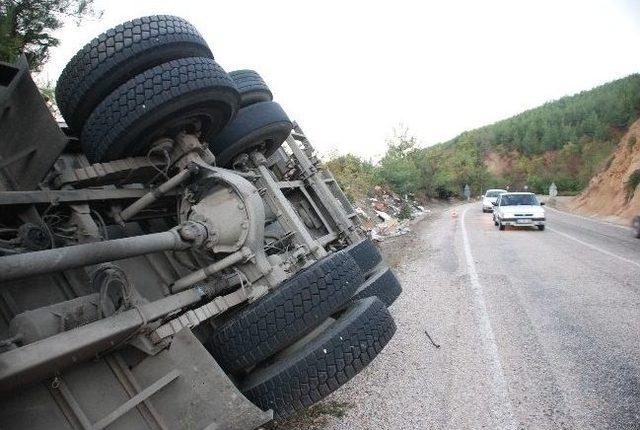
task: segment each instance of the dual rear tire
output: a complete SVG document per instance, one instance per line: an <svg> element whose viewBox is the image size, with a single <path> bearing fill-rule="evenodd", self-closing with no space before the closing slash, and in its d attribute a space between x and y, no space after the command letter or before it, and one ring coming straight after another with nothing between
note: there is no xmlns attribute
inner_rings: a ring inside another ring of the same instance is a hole
<svg viewBox="0 0 640 430"><path fill-rule="evenodd" d="M332 320L327 328L315 337L307 342L305 346L292 353L265 363L253 370L249 376L243 380L240 386L245 396L264 410L273 409L275 418L286 418L303 409L319 401L354 377L376 357L390 340L396 329L393 319L382 302L376 296L353 302L347 309Z"/></svg>
<svg viewBox="0 0 640 430"><path fill-rule="evenodd" d="M213 54L202 37L190 23L178 17L161 15L139 18L119 25L98 36L82 48L68 63L58 80L56 91L56 100L67 125L80 136L83 151L91 163L110 161L122 158L146 154L152 143L160 137L174 137L181 131L197 134L211 144L212 151L219 157L218 164L228 166L239 154L261 148L267 157L282 144L292 129L292 123L279 105L272 101L272 93L259 74L251 70L239 70L227 74L213 59Z"/></svg>
<svg viewBox="0 0 640 430"><path fill-rule="evenodd" d="M208 138L209 147L215 156L219 165L227 167L232 165L237 156L247 154L254 150L259 149L267 158L279 148L289 135L293 127L292 122L279 104L273 102L272 93L260 75L252 70L238 70L229 73L241 95L240 110L234 120L219 134Z"/></svg>
<svg viewBox="0 0 640 430"><path fill-rule="evenodd" d="M247 306L216 329L205 345L223 368L236 375L239 387L247 397L264 410L273 409L276 418L284 418L315 403L345 383L366 366L385 347L395 330L395 325L387 308L401 292L400 285L391 270L385 267L373 269L366 280L358 261L362 264L371 260L363 259L365 255L373 256L376 262L379 254L374 244L363 241L356 245L330 255L296 274L267 296Z"/></svg>
<svg viewBox="0 0 640 430"><path fill-rule="evenodd" d="M216 329L206 346L222 367L229 372L235 373L253 366L293 343L314 329L331 315L338 311L364 281L363 277L355 262L347 253L337 252L326 257L294 275L265 297L247 306L230 320Z"/></svg>
<svg viewBox="0 0 640 430"><path fill-rule="evenodd" d="M169 61L190 57L213 58L211 51L197 30L188 22L178 17L161 15L140 18L118 25L95 38L74 55L61 73L56 86L56 101L61 113L69 127L80 133L87 119L93 110L117 88L142 72Z"/></svg>
<svg viewBox="0 0 640 430"><path fill-rule="evenodd" d="M233 83L224 70L210 58L194 57L170 61L147 70L119 87L100 103L89 117L83 127L81 142L85 154L91 162L109 161L135 155L143 155L155 140L161 137L177 135L181 131L197 132L214 135L220 132L236 114L240 97Z"/></svg>

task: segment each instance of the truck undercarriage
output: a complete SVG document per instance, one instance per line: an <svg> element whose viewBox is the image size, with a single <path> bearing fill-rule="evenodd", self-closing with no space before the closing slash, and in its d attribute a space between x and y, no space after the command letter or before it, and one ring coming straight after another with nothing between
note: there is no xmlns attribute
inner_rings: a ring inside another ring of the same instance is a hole
<svg viewBox="0 0 640 430"><path fill-rule="evenodd" d="M258 75L253 71L225 72L210 58L210 52L191 25L176 17L157 16L133 20L99 36L73 58L58 82L58 102L69 127L57 125L30 77L26 61L0 65L0 428L82 428L199 428L252 429L274 418L284 418L325 397L365 367L390 339L396 328L386 308L401 293L400 285L364 233L354 209L329 171L324 169L300 127L288 119ZM97 56L89 69L85 60L104 45L106 56ZM121 76L113 70L136 66Z"/></svg>

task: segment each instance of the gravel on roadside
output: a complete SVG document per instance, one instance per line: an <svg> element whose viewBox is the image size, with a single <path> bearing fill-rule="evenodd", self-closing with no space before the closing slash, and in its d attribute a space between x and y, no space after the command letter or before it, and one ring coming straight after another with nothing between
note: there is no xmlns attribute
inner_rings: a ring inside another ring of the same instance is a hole
<svg viewBox="0 0 640 430"><path fill-rule="evenodd" d="M434 375L434 370L443 367L439 364L434 364L448 347L438 348L434 344L447 344L447 339L440 338L445 331L432 309L439 300L434 295L447 294L448 277L457 271L457 257L453 255L442 255L430 239L433 220L441 218L445 209L440 208L414 224L409 234L381 242L380 247L387 262L397 274L403 286L403 295L389 308L399 328L392 340L371 364L350 381L317 405L287 421L271 423L268 428L282 430L319 429L324 430L351 429L442 428L433 421L446 422L445 416L432 411L443 410L444 405L441 396L433 395L435 383L446 387L448 377L444 375ZM443 292L438 294L438 288L444 286Z"/></svg>

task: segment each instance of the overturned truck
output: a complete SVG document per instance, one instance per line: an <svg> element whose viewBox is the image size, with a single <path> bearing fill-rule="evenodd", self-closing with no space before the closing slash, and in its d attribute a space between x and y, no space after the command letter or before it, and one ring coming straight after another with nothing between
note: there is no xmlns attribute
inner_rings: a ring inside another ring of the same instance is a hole
<svg viewBox="0 0 640 430"><path fill-rule="evenodd" d="M94 429L187 428L252 429L274 418L285 418L321 399L345 383L372 361L391 338L396 328L387 308L401 293L400 285L360 226L357 215L332 176L320 163L299 125L291 122L260 76L250 69L226 73L214 60L208 45L188 22L173 16L150 16L124 23L95 38L72 58L57 82L56 98L64 123L56 122L31 79L25 59L0 67L0 428Z"/></svg>

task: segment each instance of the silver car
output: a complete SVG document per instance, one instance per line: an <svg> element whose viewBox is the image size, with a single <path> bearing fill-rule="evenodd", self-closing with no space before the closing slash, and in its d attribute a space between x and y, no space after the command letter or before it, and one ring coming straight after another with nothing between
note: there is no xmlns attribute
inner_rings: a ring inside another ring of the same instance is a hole
<svg viewBox="0 0 640 430"><path fill-rule="evenodd" d="M539 202L535 194L527 192L515 192L513 193L506 193L500 194L494 206L493 217L494 223L500 230L504 230L507 225L512 226L525 226L536 227L540 230L544 230L546 221L544 208L541 207L545 204Z"/></svg>
<svg viewBox="0 0 640 430"><path fill-rule="evenodd" d="M493 205L497 200L498 196L503 193L507 193L507 191L503 189L490 189L485 192L482 198L482 208L483 212L493 212Z"/></svg>

